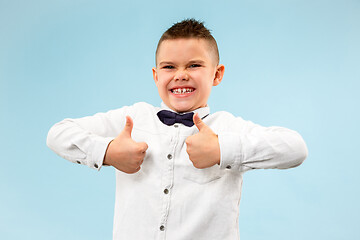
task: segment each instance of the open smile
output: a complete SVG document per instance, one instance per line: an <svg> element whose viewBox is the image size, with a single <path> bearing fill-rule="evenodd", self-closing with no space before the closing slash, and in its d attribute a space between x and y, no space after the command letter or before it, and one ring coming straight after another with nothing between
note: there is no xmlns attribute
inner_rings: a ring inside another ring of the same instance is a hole
<svg viewBox="0 0 360 240"><path fill-rule="evenodd" d="M173 94L178 95L184 95L189 94L195 91L195 89L190 87L186 87L182 88L174 88L170 90Z"/></svg>

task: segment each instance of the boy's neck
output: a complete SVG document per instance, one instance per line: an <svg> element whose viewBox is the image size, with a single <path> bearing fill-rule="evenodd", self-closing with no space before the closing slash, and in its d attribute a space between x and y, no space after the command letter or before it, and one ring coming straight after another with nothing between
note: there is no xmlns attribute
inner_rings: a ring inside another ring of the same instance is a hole
<svg viewBox="0 0 360 240"><path fill-rule="evenodd" d="M196 109L192 111L189 111L191 112L198 113L200 117L201 118L209 114L210 112L210 108L207 104L205 107L203 107ZM161 102L161 109L164 110L168 110L173 112L180 113L170 108L163 102ZM181 112L181 114L188 113L188 112Z"/></svg>

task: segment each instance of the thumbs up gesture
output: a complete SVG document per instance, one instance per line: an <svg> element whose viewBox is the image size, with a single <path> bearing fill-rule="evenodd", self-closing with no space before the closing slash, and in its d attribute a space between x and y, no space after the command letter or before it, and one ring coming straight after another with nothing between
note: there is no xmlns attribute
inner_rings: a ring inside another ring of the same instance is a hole
<svg viewBox="0 0 360 240"><path fill-rule="evenodd" d="M136 142L131 138L131 134L133 126L133 122L131 117L127 116L125 126L123 130L115 139L110 142L106 151L103 164L110 165L123 172L128 173L134 173L139 171L143 162L148 146L145 142Z"/></svg>
<svg viewBox="0 0 360 240"><path fill-rule="evenodd" d="M199 132L187 138L185 142L187 146L186 150L188 154L191 161L196 168L207 168L212 166L216 164L220 164L220 148L219 144L218 137L200 118L196 112L193 117L194 122L199 131Z"/></svg>

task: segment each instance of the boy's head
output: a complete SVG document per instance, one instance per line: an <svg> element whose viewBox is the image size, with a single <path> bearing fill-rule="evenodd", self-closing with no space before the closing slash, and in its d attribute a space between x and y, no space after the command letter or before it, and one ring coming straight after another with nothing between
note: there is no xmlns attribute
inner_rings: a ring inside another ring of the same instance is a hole
<svg viewBox="0 0 360 240"><path fill-rule="evenodd" d="M224 72L224 66L219 64L219 55L217 45L215 40L208 29L204 27L203 23L197 21L193 19L188 19L175 24L164 33L159 41L156 52L156 68L153 68L153 76L160 95L165 104L173 110L179 112L188 112L206 106L212 87L217 85L221 82Z"/></svg>
<svg viewBox="0 0 360 240"><path fill-rule="evenodd" d="M217 43L211 33L209 29L204 26L203 22L196 21L195 19L188 19L180 22L176 23L163 33L158 43L155 56L156 64L158 63L157 58L160 46L162 42L166 40L183 39L204 39L208 43L209 51L212 51L215 64L219 64L219 58L220 60L219 53Z"/></svg>

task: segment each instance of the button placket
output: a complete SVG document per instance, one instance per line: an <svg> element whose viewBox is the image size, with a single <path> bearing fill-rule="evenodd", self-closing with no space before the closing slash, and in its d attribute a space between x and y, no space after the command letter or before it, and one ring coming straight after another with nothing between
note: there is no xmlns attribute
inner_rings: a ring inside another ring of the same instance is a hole
<svg viewBox="0 0 360 240"><path fill-rule="evenodd" d="M173 185L174 171L174 155L176 147L178 143L179 127L174 127L172 131L171 132L171 143L169 147L168 145L167 151L168 151L165 156L166 161L164 163L166 171L164 173L164 180L162 184L163 187L162 192L163 198L162 196L163 201L162 214L161 220L159 226L160 226L159 231L161 234L165 234L166 225L170 207L171 202L171 189Z"/></svg>

